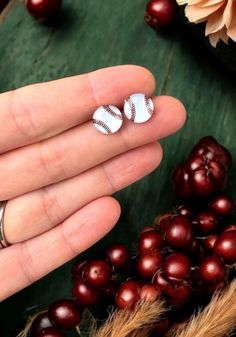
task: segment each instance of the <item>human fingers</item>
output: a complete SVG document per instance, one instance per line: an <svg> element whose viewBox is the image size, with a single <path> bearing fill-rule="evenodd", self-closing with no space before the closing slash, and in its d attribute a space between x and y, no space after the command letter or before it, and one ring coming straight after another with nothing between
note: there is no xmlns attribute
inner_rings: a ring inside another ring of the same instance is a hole
<svg viewBox="0 0 236 337"><path fill-rule="evenodd" d="M97 165L131 149L144 145L167 136L177 131L184 123L186 116L185 110L182 104L176 98L165 96L161 96L154 99L155 110L152 118L146 123L137 125L129 121L125 122L123 127L117 134L106 136L99 134L90 121L67 131L50 139L9 152L0 156L1 186L0 195L0 199L5 200L13 198L17 196L66 179L79 174Z"/></svg>
<svg viewBox="0 0 236 337"><path fill-rule="evenodd" d="M30 193L25 194L9 201L5 210L4 219L4 229L6 240L12 244L18 242L24 241L42 233L56 226L85 205L94 200L106 195L110 195L140 179L155 169L160 163L162 156L162 151L161 146L157 143L152 143L129 151L91 169L77 176L61 182Z"/></svg>
<svg viewBox="0 0 236 337"><path fill-rule="evenodd" d="M140 66L128 65L123 65L99 70L86 74L44 83L31 85L9 92L0 95L0 125L4 125L0 134L0 153L1 153L49 138L66 130L89 120L93 111L99 106L108 104L121 105L125 98L134 92L143 92L150 96L153 92L155 87L155 80L152 74L146 69Z"/></svg>
<svg viewBox="0 0 236 337"><path fill-rule="evenodd" d="M110 197L105 197L94 201L83 208L74 214L60 225L49 231L39 236L25 242L17 244L1 250L0 255L0 268L2 272L0 275L0 301L1 301L34 282L79 254L104 236L114 226L118 219L120 214L120 207L117 201Z"/></svg>

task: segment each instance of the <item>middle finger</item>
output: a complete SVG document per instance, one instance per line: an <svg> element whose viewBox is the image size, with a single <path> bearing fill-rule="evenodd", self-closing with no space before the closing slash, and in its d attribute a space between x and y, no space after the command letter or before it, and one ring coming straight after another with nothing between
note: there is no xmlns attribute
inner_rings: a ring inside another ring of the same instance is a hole
<svg viewBox="0 0 236 337"><path fill-rule="evenodd" d="M171 97L162 96L154 99L155 110L152 118L148 122L139 125L129 122L125 122L125 126L116 134L109 136L104 136L96 131L91 121L67 131L53 138L31 145L13 151L2 155L0 159L1 185L0 200L7 200L19 195L35 190L47 185L69 178L78 174L126 151L149 143L166 136L174 132L183 124L185 117L185 111L181 103L177 100Z"/></svg>

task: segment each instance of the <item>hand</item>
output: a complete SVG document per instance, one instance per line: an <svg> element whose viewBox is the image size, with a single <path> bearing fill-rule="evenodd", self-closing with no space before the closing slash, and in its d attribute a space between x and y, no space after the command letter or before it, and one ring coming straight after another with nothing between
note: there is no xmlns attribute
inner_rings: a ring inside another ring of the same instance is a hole
<svg viewBox="0 0 236 337"><path fill-rule="evenodd" d="M154 98L155 110L153 117L147 123L136 125L127 120L117 134L107 136L99 133L94 127L91 121L92 112L99 106L106 104L121 106L125 98L136 92L142 92L149 96L154 92L155 81L151 73L142 67L134 66L119 66L96 71L88 74L30 86L0 95L0 171L1 177L0 200L9 200L5 209L4 222L5 237L11 246L0 250L0 301L37 280L82 252L110 231L119 218L120 206L110 195L148 174L158 166L162 157L161 147L156 141L171 134L179 129L185 121L185 110L182 104L175 98L163 96Z"/></svg>

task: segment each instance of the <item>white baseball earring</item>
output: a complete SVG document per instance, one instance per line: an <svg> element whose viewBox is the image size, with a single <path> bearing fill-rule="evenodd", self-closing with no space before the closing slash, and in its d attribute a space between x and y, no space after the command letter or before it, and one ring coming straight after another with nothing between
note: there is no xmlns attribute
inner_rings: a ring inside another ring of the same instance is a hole
<svg viewBox="0 0 236 337"><path fill-rule="evenodd" d="M141 93L135 93L130 96L125 100L124 105L124 113L127 118L135 123L143 123L147 121L152 117L154 110L154 105L152 99L147 97L145 94Z"/></svg>
<svg viewBox="0 0 236 337"><path fill-rule="evenodd" d="M123 117L121 111L116 107L112 105L103 105L96 110L93 115L93 123L96 129L100 132L104 134L112 134L116 132L121 128L123 121Z"/></svg>

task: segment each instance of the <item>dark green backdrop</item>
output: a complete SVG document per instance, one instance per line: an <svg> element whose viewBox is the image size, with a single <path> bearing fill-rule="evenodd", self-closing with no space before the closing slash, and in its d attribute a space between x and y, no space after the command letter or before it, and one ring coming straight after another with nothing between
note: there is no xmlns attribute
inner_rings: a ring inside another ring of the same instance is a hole
<svg viewBox="0 0 236 337"><path fill-rule="evenodd" d="M122 216L115 230L87 254L92 253L114 237L119 237L121 241L131 244L141 226L151 222L156 214L170 206L173 199L169 177L173 166L182 159L194 143L203 135L211 134L228 147L236 159L235 127L236 123L236 87L234 74L225 68L205 49L187 33L188 26L178 27L173 34L164 36L156 33L144 23L143 16L146 0L65 0L61 16L56 22L49 25L42 25L31 18L26 11L23 4L19 4L10 12L5 21L0 27L0 92L31 83L43 81L86 72L102 67L113 65L131 63L145 66L154 73L158 81L157 94L167 94L175 96L184 102L188 112L188 120L184 129L177 134L163 141L165 156L159 170L139 182L117 194L122 206ZM40 303L46 304L57 298L70 295L70 264L67 264L27 289L17 294L0 305L0 320L5 327L4 336L14 336L26 309L31 308ZM234 182L230 188L235 197ZM145 203L145 209L141 211L139 205Z"/></svg>

